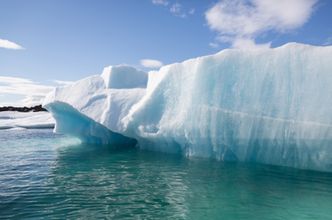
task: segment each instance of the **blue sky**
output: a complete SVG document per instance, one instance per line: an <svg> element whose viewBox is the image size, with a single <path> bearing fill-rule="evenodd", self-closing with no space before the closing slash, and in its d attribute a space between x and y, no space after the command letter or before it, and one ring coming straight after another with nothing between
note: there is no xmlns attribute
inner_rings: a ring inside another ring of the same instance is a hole
<svg viewBox="0 0 332 220"><path fill-rule="evenodd" d="M297 42L318 45L330 45L332 41L332 1L326 0L295 0L291 1L283 0L203 0L67 0L0 0L0 106L11 103L21 104L23 99L30 98L34 96L43 96L51 87L62 83L53 80L72 81L94 74L100 74L104 66L120 64L129 64L145 70L151 69L142 65L158 67L160 63L167 64L181 61L190 58L214 53L225 48L233 47L264 46L276 47L288 42ZM142 58L148 61L142 63Z"/></svg>

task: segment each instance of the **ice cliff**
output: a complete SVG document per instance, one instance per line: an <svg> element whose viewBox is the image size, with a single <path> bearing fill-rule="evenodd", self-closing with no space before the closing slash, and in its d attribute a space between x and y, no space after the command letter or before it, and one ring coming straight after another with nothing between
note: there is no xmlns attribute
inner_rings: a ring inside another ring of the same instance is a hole
<svg viewBox="0 0 332 220"><path fill-rule="evenodd" d="M254 49L250 50L232 49L224 50L216 54L197 58L165 66L159 70L146 73L127 66L115 66L105 68L102 74L83 79L72 85L55 89L45 100L44 105L54 116L57 122L55 130L80 137L83 141L116 144L138 142L139 148L167 152L180 153L189 157L193 156L214 158L220 160L248 161L301 168L332 171L332 46L320 47L292 43L273 49Z"/></svg>

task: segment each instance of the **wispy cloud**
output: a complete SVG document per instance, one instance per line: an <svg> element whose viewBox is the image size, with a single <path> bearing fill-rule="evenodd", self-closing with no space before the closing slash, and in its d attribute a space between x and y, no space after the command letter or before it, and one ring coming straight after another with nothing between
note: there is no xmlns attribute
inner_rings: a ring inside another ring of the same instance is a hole
<svg viewBox="0 0 332 220"><path fill-rule="evenodd" d="M324 46L331 45L332 45L332 35L330 38L329 36L323 44Z"/></svg>
<svg viewBox="0 0 332 220"><path fill-rule="evenodd" d="M159 68L164 64L161 61L152 59L142 59L140 62L143 67L150 68Z"/></svg>
<svg viewBox="0 0 332 220"><path fill-rule="evenodd" d="M54 83L60 86L65 86L70 85L74 83L73 81L69 81L57 80L53 80Z"/></svg>
<svg viewBox="0 0 332 220"><path fill-rule="evenodd" d="M183 18L189 17L187 16L192 15L195 13L195 9L193 8L192 8L188 10L183 7L183 5L178 2L173 2L166 0L152 0L152 3L156 5L160 5L168 8L170 13L175 16Z"/></svg>
<svg viewBox="0 0 332 220"><path fill-rule="evenodd" d="M0 48L11 49L17 50L24 49L21 45L18 44L8 40L4 39L0 39Z"/></svg>
<svg viewBox="0 0 332 220"><path fill-rule="evenodd" d="M196 11L195 8L191 8L188 12L188 14L193 15L195 12Z"/></svg>
<svg viewBox="0 0 332 220"><path fill-rule="evenodd" d="M170 10L171 13L176 16L181 17L183 18L187 16L185 12L183 12L182 5L179 3L175 3L171 5Z"/></svg>
<svg viewBox="0 0 332 220"><path fill-rule="evenodd" d="M210 42L209 45L211 48L218 48L219 47L219 43L215 42Z"/></svg>
<svg viewBox="0 0 332 220"><path fill-rule="evenodd" d="M156 5L161 5L166 6L170 3L166 0L152 0L152 3Z"/></svg>
<svg viewBox="0 0 332 220"><path fill-rule="evenodd" d="M258 35L268 31L274 31L283 33L300 27L306 23L310 17L312 13L317 0L277 0L223 0L212 6L205 14L208 25L210 29L216 31L218 34L217 40L231 43L233 47L246 45L251 46L255 45L255 39Z"/></svg>
<svg viewBox="0 0 332 220"><path fill-rule="evenodd" d="M14 77L0 76L0 94L5 95L22 97L24 97L17 101L12 103L12 104L21 105L30 105L41 104L42 101L46 94L50 92L54 87L52 86L43 85L37 82L31 81L33 80L18 77ZM4 105L5 104L0 101L0 106Z"/></svg>

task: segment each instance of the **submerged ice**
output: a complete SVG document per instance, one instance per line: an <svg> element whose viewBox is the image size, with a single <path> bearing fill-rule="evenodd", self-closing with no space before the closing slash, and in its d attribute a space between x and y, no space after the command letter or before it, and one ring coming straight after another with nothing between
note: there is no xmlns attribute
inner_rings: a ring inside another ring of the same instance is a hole
<svg viewBox="0 0 332 220"><path fill-rule="evenodd" d="M332 171L332 47L318 47L291 43L278 48L251 50L229 49L210 56L201 57L162 67L159 71L143 72L127 66L106 67L101 75L91 76L72 85L55 89L45 100L44 106L56 115L56 131L73 134L86 141L102 143L120 143L114 140L113 134L120 134L124 142L136 139L140 148L165 152L180 153L189 157L195 156L212 158L222 160L249 161L302 168ZM96 126L113 133L94 132ZM86 126L79 120L83 116L92 125ZM75 111L74 115L60 109L65 108ZM63 121L57 118L68 118Z"/></svg>

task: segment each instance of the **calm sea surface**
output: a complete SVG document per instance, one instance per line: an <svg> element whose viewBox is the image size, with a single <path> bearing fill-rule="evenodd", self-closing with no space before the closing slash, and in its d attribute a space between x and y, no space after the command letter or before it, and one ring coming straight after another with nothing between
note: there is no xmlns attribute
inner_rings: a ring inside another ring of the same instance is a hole
<svg viewBox="0 0 332 220"><path fill-rule="evenodd" d="M75 139L53 134L51 130L0 130L0 219L94 219L98 218L115 219L249 219L332 219L332 174L300 170L271 166L237 163L226 163L203 159L186 159L179 156L141 151L136 149L121 149L121 147L82 145Z"/></svg>

